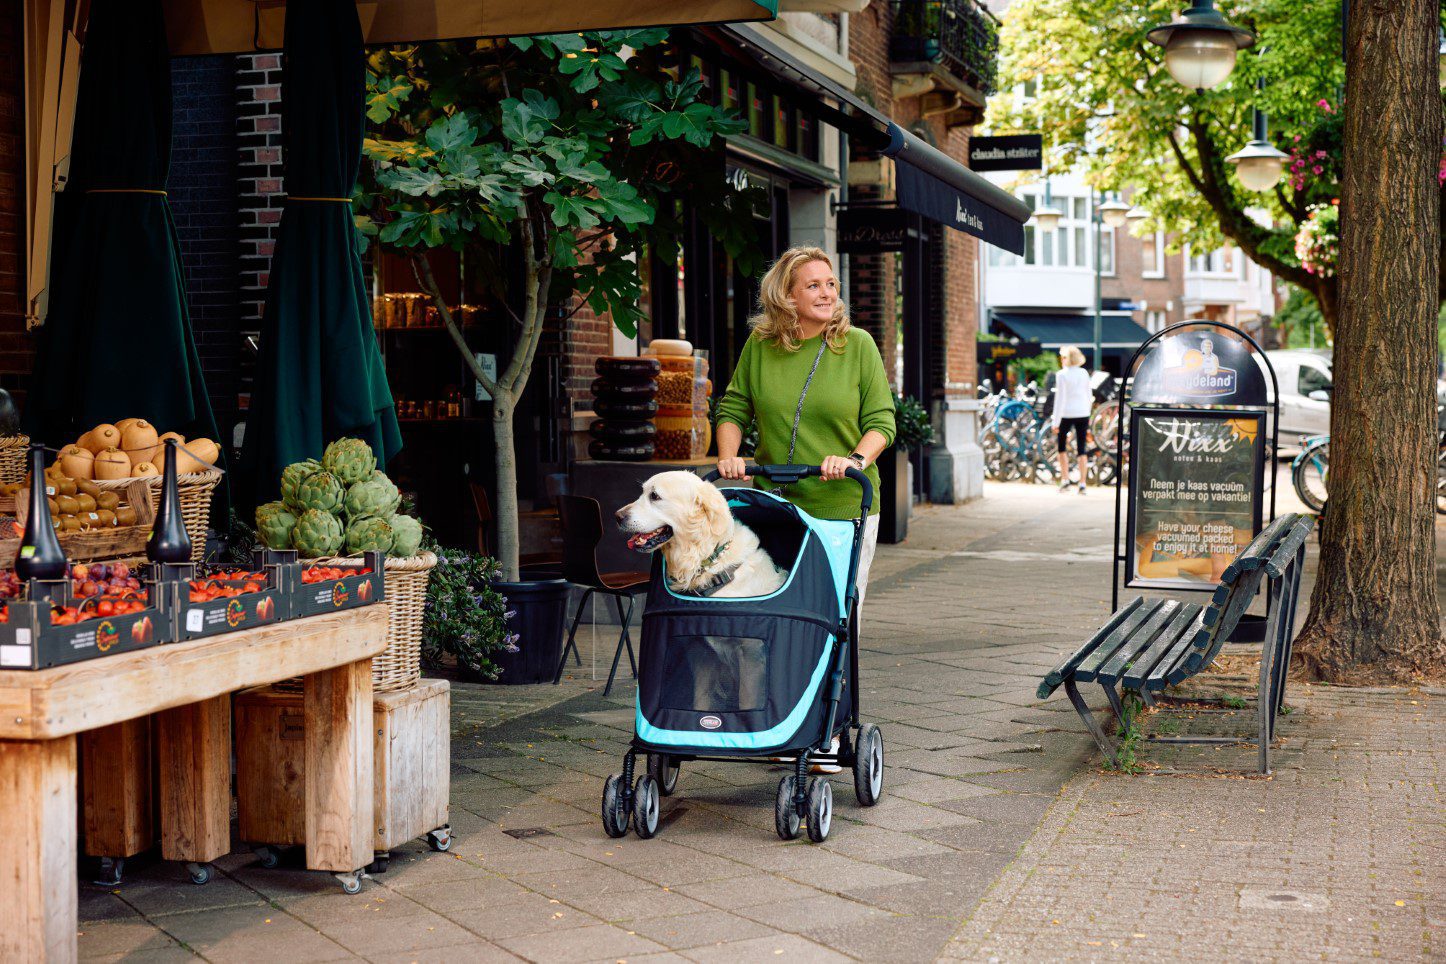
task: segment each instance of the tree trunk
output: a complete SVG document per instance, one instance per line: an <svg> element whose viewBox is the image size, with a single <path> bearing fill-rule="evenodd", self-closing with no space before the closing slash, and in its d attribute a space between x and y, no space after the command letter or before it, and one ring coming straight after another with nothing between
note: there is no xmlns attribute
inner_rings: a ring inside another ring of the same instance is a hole
<svg viewBox="0 0 1446 964"><path fill-rule="evenodd" d="M1309 672L1331 681L1404 680L1446 674L1446 648L1441 631L1435 556L1436 413L1435 401L1439 191L1436 176L1443 130L1437 79L1438 0L1362 0L1352 6L1347 43L1346 125L1338 276L1339 318L1335 331L1330 496L1322 530L1319 573L1297 651Z"/></svg>
<svg viewBox="0 0 1446 964"><path fill-rule="evenodd" d="M1326 278L1321 280L1311 292L1314 297L1321 312L1325 338L1334 341L1338 325L1340 309L1340 287L1336 278Z"/></svg>
<svg viewBox="0 0 1446 964"><path fill-rule="evenodd" d="M505 389L503 394L494 395L492 418L495 446L495 465L497 504L494 514L497 530L497 555L503 581L517 581L519 577L519 513L517 487L517 474L513 418L515 401Z"/></svg>

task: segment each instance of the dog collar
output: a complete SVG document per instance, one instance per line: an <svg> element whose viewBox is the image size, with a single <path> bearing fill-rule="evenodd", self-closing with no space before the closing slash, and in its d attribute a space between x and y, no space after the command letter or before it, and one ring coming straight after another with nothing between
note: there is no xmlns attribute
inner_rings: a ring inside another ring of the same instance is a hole
<svg viewBox="0 0 1446 964"><path fill-rule="evenodd" d="M716 574L706 583L690 591L690 594L705 597L709 597L733 581L736 571L742 566L740 562Z"/></svg>
<svg viewBox="0 0 1446 964"><path fill-rule="evenodd" d="M717 546L711 555L700 564L699 569L702 570L713 564L731 545L731 541L725 541Z"/></svg>

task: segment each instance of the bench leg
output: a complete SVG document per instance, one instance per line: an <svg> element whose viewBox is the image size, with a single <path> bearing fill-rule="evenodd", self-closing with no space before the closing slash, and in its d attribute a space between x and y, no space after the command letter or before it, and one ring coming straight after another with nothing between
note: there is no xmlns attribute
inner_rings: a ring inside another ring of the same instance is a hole
<svg viewBox="0 0 1446 964"><path fill-rule="evenodd" d="M1101 750L1109 764L1113 765L1116 761L1116 751L1094 714L1080 694L1072 676L1063 681L1067 696Z"/></svg>

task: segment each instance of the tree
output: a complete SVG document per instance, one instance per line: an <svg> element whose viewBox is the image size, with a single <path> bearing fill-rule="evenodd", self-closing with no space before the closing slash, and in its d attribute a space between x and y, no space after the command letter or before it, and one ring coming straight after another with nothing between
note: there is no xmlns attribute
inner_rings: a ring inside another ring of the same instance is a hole
<svg viewBox="0 0 1446 964"><path fill-rule="evenodd" d="M364 172L362 233L408 255L419 280L474 377L491 394L496 456L498 551L504 580L518 579L518 509L513 414L525 389L551 304L567 308L561 324L586 305L627 333L635 335L641 295L638 258L645 244L675 245L682 205L692 203L727 249L748 269L751 251L746 198L727 195L721 179L677 176L691 165L695 170L717 137L746 128L733 112L706 103L698 70L677 64L665 30L628 30L421 45L378 50L370 56L368 115L376 133L364 143L371 170ZM431 248L463 249L481 243L510 247L522 257L524 273L512 355L495 379L481 369L442 296L425 253Z"/></svg>
<svg viewBox="0 0 1446 964"><path fill-rule="evenodd" d="M1296 648L1308 670L1329 680L1432 677L1446 673L1446 645L1441 632L1435 560L1436 397L1440 192L1437 179L1443 131L1437 73L1438 0L1353 3L1347 45L1344 178L1341 201L1340 316L1334 351L1330 496L1321 534L1321 560L1308 618Z"/></svg>
<svg viewBox="0 0 1446 964"><path fill-rule="evenodd" d="M1042 132L1053 163L1067 167L1083 164L1092 182L1104 188L1134 188L1134 202L1151 212L1146 227L1164 230L1198 251L1215 250L1228 240L1276 276L1308 292L1316 301L1331 332L1338 316L1339 284L1334 272L1307 269L1296 254L1296 238L1313 213L1338 199L1342 152L1340 0L1239 0L1228 5L1230 19L1257 32L1257 47L1242 52L1230 81L1201 95L1183 88L1165 71L1162 51L1144 39L1149 27L1172 20L1181 4L1176 0L1101 3L1096 0L1020 0L1009 7L1001 36L1003 91L1027 81L1037 96L990 107L996 127ZM1247 192L1236 183L1225 158L1249 140L1253 107L1264 109L1271 123L1271 141L1292 155L1285 180L1270 195ZM1446 301L1446 273L1437 273L1438 298ZM1432 109L1441 114L1443 103L1433 95Z"/></svg>

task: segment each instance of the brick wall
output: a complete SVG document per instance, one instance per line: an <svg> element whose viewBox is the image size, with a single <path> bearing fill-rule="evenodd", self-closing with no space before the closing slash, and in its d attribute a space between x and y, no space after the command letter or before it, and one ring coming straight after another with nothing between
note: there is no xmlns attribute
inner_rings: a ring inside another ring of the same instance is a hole
<svg viewBox="0 0 1446 964"><path fill-rule="evenodd" d="M25 326L24 314L26 293L25 220L25 159L23 55L21 25L21 3L7 3L0 7L0 385L21 400L33 361L33 347Z"/></svg>
<svg viewBox="0 0 1446 964"><path fill-rule="evenodd" d="M1116 275L1101 278L1101 298L1116 298L1146 301L1147 309L1131 313L1133 319L1144 327L1146 319L1146 312L1167 311L1166 324L1172 324L1183 320L1184 264L1183 254L1165 254L1165 270L1163 278L1142 278L1144 252L1146 239L1137 238L1125 227L1116 229Z"/></svg>
<svg viewBox="0 0 1446 964"><path fill-rule="evenodd" d="M240 319L245 330L257 330L262 315L270 261L283 206L281 55L274 53L238 56L235 60L235 146L238 153L236 176L239 185Z"/></svg>
<svg viewBox="0 0 1446 964"><path fill-rule="evenodd" d="M238 258L235 58L228 56L178 58L172 62L173 136L168 189L183 261L192 327L213 408L222 437L227 439L236 416L241 351Z"/></svg>

